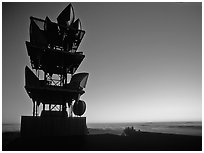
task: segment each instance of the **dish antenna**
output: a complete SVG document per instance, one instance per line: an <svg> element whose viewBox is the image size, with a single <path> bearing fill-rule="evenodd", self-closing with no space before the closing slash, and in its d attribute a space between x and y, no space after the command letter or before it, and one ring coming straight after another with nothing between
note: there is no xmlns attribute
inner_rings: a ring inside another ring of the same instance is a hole
<svg viewBox="0 0 204 153"><path fill-rule="evenodd" d="M74 11L74 10L71 4L69 4L59 15L57 18L57 20L58 24L64 26L64 27L68 27L73 23L75 18Z"/></svg>

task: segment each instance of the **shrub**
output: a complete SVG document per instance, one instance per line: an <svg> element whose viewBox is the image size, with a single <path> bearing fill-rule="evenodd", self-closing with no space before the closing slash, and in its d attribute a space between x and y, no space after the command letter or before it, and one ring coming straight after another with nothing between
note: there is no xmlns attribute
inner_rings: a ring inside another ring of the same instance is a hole
<svg viewBox="0 0 204 153"><path fill-rule="evenodd" d="M138 132L133 128L135 127L126 127L123 131L122 136L133 136L137 134ZM139 129L139 131L140 131L140 130Z"/></svg>

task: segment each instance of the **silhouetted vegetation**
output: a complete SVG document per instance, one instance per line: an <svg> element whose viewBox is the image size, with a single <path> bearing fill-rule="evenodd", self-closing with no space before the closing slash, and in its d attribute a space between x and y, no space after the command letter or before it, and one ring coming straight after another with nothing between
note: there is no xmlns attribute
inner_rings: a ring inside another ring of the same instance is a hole
<svg viewBox="0 0 204 153"><path fill-rule="evenodd" d="M137 133L141 131L139 130L137 131L133 128L135 127L126 127L123 131L122 136L133 136L137 134Z"/></svg>

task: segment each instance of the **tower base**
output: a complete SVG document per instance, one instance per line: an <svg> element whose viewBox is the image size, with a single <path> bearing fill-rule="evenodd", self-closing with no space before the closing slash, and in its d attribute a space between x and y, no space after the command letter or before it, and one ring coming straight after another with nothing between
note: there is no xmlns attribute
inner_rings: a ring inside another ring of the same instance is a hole
<svg viewBox="0 0 204 153"><path fill-rule="evenodd" d="M42 117L25 116L21 116L21 136L24 137L33 137L52 136L62 136L81 135L85 135L87 134L86 117Z"/></svg>

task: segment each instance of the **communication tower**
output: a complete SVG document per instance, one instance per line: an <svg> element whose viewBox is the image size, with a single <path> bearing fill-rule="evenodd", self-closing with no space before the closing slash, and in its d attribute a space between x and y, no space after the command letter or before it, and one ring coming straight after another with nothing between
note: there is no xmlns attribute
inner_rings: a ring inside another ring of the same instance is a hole
<svg viewBox="0 0 204 153"><path fill-rule="evenodd" d="M85 93L84 89L86 86L89 73L75 73L85 57L84 53L77 51L85 32L82 28L81 23L79 19L75 20L74 10L70 3L59 15L57 18L57 23L52 22L47 16L45 20L34 17L30 17L30 27L29 31L30 35L30 42L26 41L26 45L28 56L29 56L32 70L27 66L25 68L25 89L32 101L33 105L33 111L32 116L21 116L21 136L55 136L78 135L83 135L87 133L86 121L86 117L80 117L85 113L86 105L84 101L80 100L80 96ZM40 110L40 105L41 107L41 113Z"/></svg>

